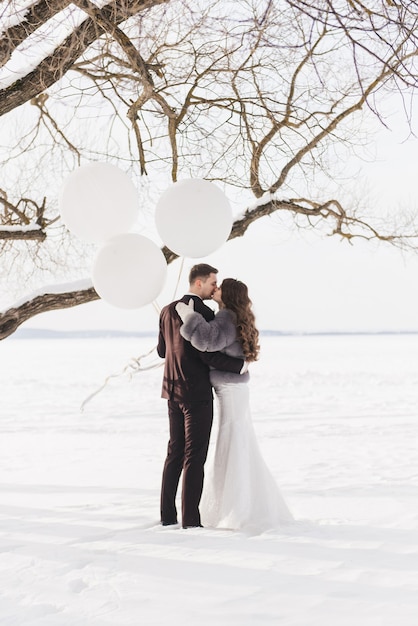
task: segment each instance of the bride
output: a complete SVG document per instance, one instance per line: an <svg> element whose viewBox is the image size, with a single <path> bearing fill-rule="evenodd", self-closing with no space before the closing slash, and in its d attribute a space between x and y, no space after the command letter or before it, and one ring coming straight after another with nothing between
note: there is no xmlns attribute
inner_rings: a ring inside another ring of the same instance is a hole
<svg viewBox="0 0 418 626"><path fill-rule="evenodd" d="M293 518L261 454L256 438L251 418L248 386L249 372L241 375L212 369L210 373L210 378L218 400L219 414L219 427L213 456L207 463L206 475L200 507L203 525L259 533L293 522ZM221 350L231 356L244 358L248 363L257 360L259 351L258 334L246 284L231 278L225 278L213 296L220 309L213 320L209 323L198 313L194 311L192 298L187 304L179 302L175 308L183 322L180 332L184 338L200 351L214 351Z"/></svg>

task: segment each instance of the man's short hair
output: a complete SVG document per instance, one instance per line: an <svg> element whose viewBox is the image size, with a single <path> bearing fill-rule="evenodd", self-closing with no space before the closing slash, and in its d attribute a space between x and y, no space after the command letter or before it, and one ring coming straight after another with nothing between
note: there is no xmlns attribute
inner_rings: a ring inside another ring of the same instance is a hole
<svg viewBox="0 0 418 626"><path fill-rule="evenodd" d="M189 284L192 285L197 279L201 279L206 278L212 273L217 274L218 270L210 265L209 264L201 263L202 264L197 264L192 267L189 274Z"/></svg>

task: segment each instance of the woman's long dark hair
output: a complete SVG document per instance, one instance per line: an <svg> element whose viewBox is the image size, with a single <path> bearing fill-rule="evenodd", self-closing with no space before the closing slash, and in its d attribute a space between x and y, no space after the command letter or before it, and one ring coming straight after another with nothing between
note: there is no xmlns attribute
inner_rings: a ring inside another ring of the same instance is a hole
<svg viewBox="0 0 418 626"><path fill-rule="evenodd" d="M259 332L255 325L255 317L252 311L252 303L248 295L248 287L242 282L232 278L227 278L222 281L221 289L222 291L222 301L227 309L232 310L236 316L237 328L238 336L242 344L244 356L247 361L254 361L258 359L259 351Z"/></svg>

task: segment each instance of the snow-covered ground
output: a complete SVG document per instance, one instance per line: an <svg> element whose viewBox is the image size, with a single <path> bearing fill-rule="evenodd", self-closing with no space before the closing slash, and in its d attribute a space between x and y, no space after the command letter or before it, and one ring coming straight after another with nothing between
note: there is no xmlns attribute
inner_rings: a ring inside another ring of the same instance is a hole
<svg viewBox="0 0 418 626"><path fill-rule="evenodd" d="M1 408L0 413L0 624L7 626L146 626L170 624L176 626L417 626L418 605L418 335L381 336L262 336L262 359L252 366L251 404L260 446L298 523L292 527L256 536L206 528L189 530L163 528L158 525L160 476L167 443L166 403L160 397L162 368L113 379L80 411L80 404L101 385L108 375L122 371L129 360L152 349L156 338L8 339L0 343Z"/></svg>

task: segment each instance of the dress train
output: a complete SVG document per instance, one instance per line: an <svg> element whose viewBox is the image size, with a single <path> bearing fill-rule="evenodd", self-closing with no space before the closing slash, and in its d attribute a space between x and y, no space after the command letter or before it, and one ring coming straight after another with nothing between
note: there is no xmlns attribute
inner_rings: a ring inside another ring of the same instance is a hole
<svg viewBox="0 0 418 626"><path fill-rule="evenodd" d="M286 504L273 477L264 460L258 445L251 417L249 398L249 389L247 384L222 383L214 385L219 407L219 424L215 447L206 464L204 485L200 509L203 526L241 530L253 533L259 533L278 528L293 521L293 517Z"/></svg>

